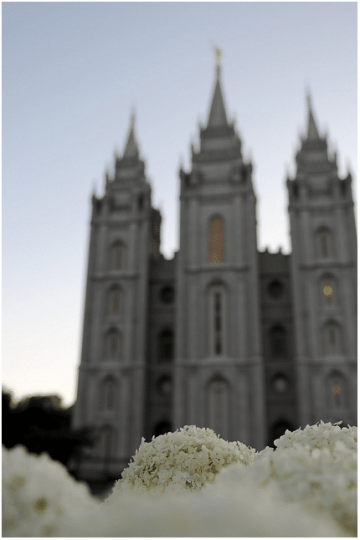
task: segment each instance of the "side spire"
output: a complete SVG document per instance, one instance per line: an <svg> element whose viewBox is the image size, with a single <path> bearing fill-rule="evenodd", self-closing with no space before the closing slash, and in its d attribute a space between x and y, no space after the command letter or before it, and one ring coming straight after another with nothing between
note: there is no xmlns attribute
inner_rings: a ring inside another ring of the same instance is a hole
<svg viewBox="0 0 360 540"><path fill-rule="evenodd" d="M129 132L128 136L123 155L123 158L128 158L137 159L139 156L139 151L137 142L135 134L135 114L133 111L131 115L131 120Z"/></svg>
<svg viewBox="0 0 360 540"><path fill-rule="evenodd" d="M314 117L312 109L311 96L309 91L307 92L308 114L308 122L307 139L318 139L320 138Z"/></svg>
<svg viewBox="0 0 360 540"><path fill-rule="evenodd" d="M211 105L209 114L207 127L216 127L223 126L228 124L224 102L222 94L220 78L221 72L221 60L222 52L220 48L214 47L215 53L216 75L216 81Z"/></svg>

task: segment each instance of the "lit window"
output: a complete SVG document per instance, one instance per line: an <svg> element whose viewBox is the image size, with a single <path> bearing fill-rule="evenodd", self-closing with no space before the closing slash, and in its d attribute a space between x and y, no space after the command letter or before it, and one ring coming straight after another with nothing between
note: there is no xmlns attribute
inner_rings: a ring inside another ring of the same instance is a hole
<svg viewBox="0 0 360 540"><path fill-rule="evenodd" d="M219 216L215 216L210 221L209 236L209 263L221 263L225 261L224 252L224 224L223 219Z"/></svg>
<svg viewBox="0 0 360 540"><path fill-rule="evenodd" d="M330 405L332 409L336 409L344 407L344 403L345 395L344 389L345 385L344 378L341 373L337 372L333 372L330 376L328 380L329 381L328 388L329 395Z"/></svg>
<svg viewBox="0 0 360 540"><path fill-rule="evenodd" d="M338 293L335 278L331 275L327 275L322 277L320 281L321 305L324 307L332 307L338 299Z"/></svg>
<svg viewBox="0 0 360 540"><path fill-rule="evenodd" d="M332 297L333 293L333 289L331 285L327 283L323 288L323 293L325 297L325 298L330 299Z"/></svg>
<svg viewBox="0 0 360 540"><path fill-rule="evenodd" d="M215 286L210 288L210 354L213 356L220 356L225 354L225 291L223 286Z"/></svg>

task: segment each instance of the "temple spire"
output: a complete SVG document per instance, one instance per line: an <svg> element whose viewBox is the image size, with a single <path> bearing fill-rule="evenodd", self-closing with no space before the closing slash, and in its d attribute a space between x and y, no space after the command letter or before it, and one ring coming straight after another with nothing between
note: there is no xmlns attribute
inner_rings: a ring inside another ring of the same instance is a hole
<svg viewBox="0 0 360 540"><path fill-rule="evenodd" d="M309 91L307 92L308 112L308 122L307 139L318 139L320 138L314 117L312 109L311 96Z"/></svg>
<svg viewBox="0 0 360 540"><path fill-rule="evenodd" d="M131 120L129 132L128 136L123 155L123 158L135 158L135 159L139 157L139 152L138 145L136 140L135 131L135 113L133 112L131 116Z"/></svg>
<svg viewBox="0 0 360 540"><path fill-rule="evenodd" d="M222 52L219 48L215 47L216 80L213 96L208 119L207 127L217 127L221 126L228 125L225 107L223 98L222 94L220 78L221 74L221 60Z"/></svg>

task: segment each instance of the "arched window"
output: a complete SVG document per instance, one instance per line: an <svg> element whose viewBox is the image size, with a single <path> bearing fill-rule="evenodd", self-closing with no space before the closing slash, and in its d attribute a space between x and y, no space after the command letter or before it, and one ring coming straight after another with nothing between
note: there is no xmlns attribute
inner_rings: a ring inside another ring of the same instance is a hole
<svg viewBox="0 0 360 540"><path fill-rule="evenodd" d="M219 377L214 379L209 383L208 390L208 426L227 441L229 432L229 391L227 382Z"/></svg>
<svg viewBox="0 0 360 540"><path fill-rule="evenodd" d="M326 355L330 356L339 355L341 352L341 335L340 328L337 322L333 321L330 321L325 324L324 329L324 351Z"/></svg>
<svg viewBox="0 0 360 540"><path fill-rule="evenodd" d="M220 263L224 262L225 258L225 247L224 226L224 222L221 216L216 216L211 218L209 226L209 263Z"/></svg>
<svg viewBox="0 0 360 540"><path fill-rule="evenodd" d="M316 245L317 257L321 259L328 259L333 257L333 240L332 235L329 229L325 227L321 227L317 232L316 237Z"/></svg>
<svg viewBox="0 0 360 540"><path fill-rule="evenodd" d="M125 250L123 243L120 241L116 241L118 242L113 243L110 250L110 269L113 270L120 270L124 268L124 264Z"/></svg>
<svg viewBox="0 0 360 540"><path fill-rule="evenodd" d="M99 447L99 451L100 457L106 460L110 460L114 455L115 451L116 439L116 432L115 428L111 425L104 425L101 429L100 434Z"/></svg>
<svg viewBox="0 0 360 540"><path fill-rule="evenodd" d="M271 380L271 385L273 392L277 394L278 395L285 395L289 391L290 385L290 381L287 375L283 373L279 372L274 375Z"/></svg>
<svg viewBox="0 0 360 540"><path fill-rule="evenodd" d="M210 340L210 356L221 356L226 354L226 298L224 285L217 285L211 287L209 291L209 322L210 330L209 334Z"/></svg>
<svg viewBox="0 0 360 540"><path fill-rule="evenodd" d="M345 380L342 374L336 371L333 371L328 378L328 385L327 383L329 404L331 409L334 410L343 408L345 405L345 399L346 393L345 384Z"/></svg>
<svg viewBox="0 0 360 540"><path fill-rule="evenodd" d="M108 294L108 304L107 302L108 310L108 314L111 315L119 315L121 312L121 291L119 287L115 286L110 289L110 290Z"/></svg>
<svg viewBox="0 0 360 540"><path fill-rule="evenodd" d="M160 362L164 362L171 361L174 355L174 337L173 332L170 328L166 328L161 331L158 338L158 357Z"/></svg>
<svg viewBox="0 0 360 540"><path fill-rule="evenodd" d="M112 329L107 333L105 342L106 344L105 351L105 355L107 360L119 360L121 352L120 347L121 343L120 342L120 335L117 329Z"/></svg>
<svg viewBox="0 0 360 540"><path fill-rule="evenodd" d="M101 383L100 398L100 407L102 410L111 411L115 410L116 388L116 382L113 376L109 376Z"/></svg>
<svg viewBox="0 0 360 540"><path fill-rule="evenodd" d="M171 395L172 389L172 381L170 376L166 375L163 375L157 382L157 389L160 395L165 396L167 396Z"/></svg>
<svg viewBox="0 0 360 540"><path fill-rule="evenodd" d="M331 307L335 304L337 296L337 289L334 277L331 275L324 275L320 280L320 298L321 298L320 302L323 307Z"/></svg>
<svg viewBox="0 0 360 540"><path fill-rule="evenodd" d="M270 330L270 350L271 358L276 359L284 359L286 356L286 329L282 325L278 324L273 326Z"/></svg>

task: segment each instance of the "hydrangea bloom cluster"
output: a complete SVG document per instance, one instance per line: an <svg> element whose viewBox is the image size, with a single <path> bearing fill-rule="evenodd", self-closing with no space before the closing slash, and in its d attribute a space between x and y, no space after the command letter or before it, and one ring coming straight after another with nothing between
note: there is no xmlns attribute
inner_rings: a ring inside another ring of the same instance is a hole
<svg viewBox="0 0 360 540"><path fill-rule="evenodd" d="M326 512L334 518L348 533L356 535L357 523L357 427L340 428L339 423L335 424L320 422L319 424L308 426L303 430L299 429L292 433L288 431L279 439L275 441L276 449L267 448L255 456L255 462L249 471L249 476L259 485L266 485L272 482L277 483L287 500L300 502L310 512Z"/></svg>
<svg viewBox="0 0 360 540"><path fill-rule="evenodd" d="M32 457L21 446L9 451L3 448L3 536L117 537L142 536L161 537L165 536L280 537L302 536L321 537L356 536L356 456L357 428L322 423L292 433L288 432L276 442L276 449L266 448L260 454L240 443L229 443L221 439L211 430L187 426L179 431L158 437L147 443L143 441L132 462L103 505L91 497L85 485L74 481L61 464L54 462L45 455Z"/></svg>
<svg viewBox="0 0 360 540"><path fill-rule="evenodd" d="M255 450L237 442L228 442L220 438L213 430L194 426L186 426L178 431L153 438L151 442L146 443L143 438L140 446L128 468L122 474L122 479L117 482L114 488L114 493L132 487L138 492L145 492L149 490L162 491L169 488L176 491L201 489L206 482L213 482L219 471L224 467L237 463L247 466L254 462Z"/></svg>
<svg viewBox="0 0 360 540"><path fill-rule="evenodd" d="M138 493L132 489L117 493L116 497L112 496L103 504L106 521L103 534L112 537L268 537L344 537L344 533L330 517L321 515L310 515L299 503L287 501L275 484L264 487L260 487L246 478L247 468L237 464L223 468L212 483L206 483L201 490L191 490L176 492L167 489L164 493L157 493L150 489L147 493Z"/></svg>
<svg viewBox="0 0 360 540"><path fill-rule="evenodd" d="M18 446L10 451L3 447L2 456L3 460L2 469L2 500L3 536L27 537L52 536L83 536L82 525L82 516L86 516L101 505L90 496L88 488L85 484L74 481L61 464L52 460L45 454L38 456L29 454L24 447Z"/></svg>

